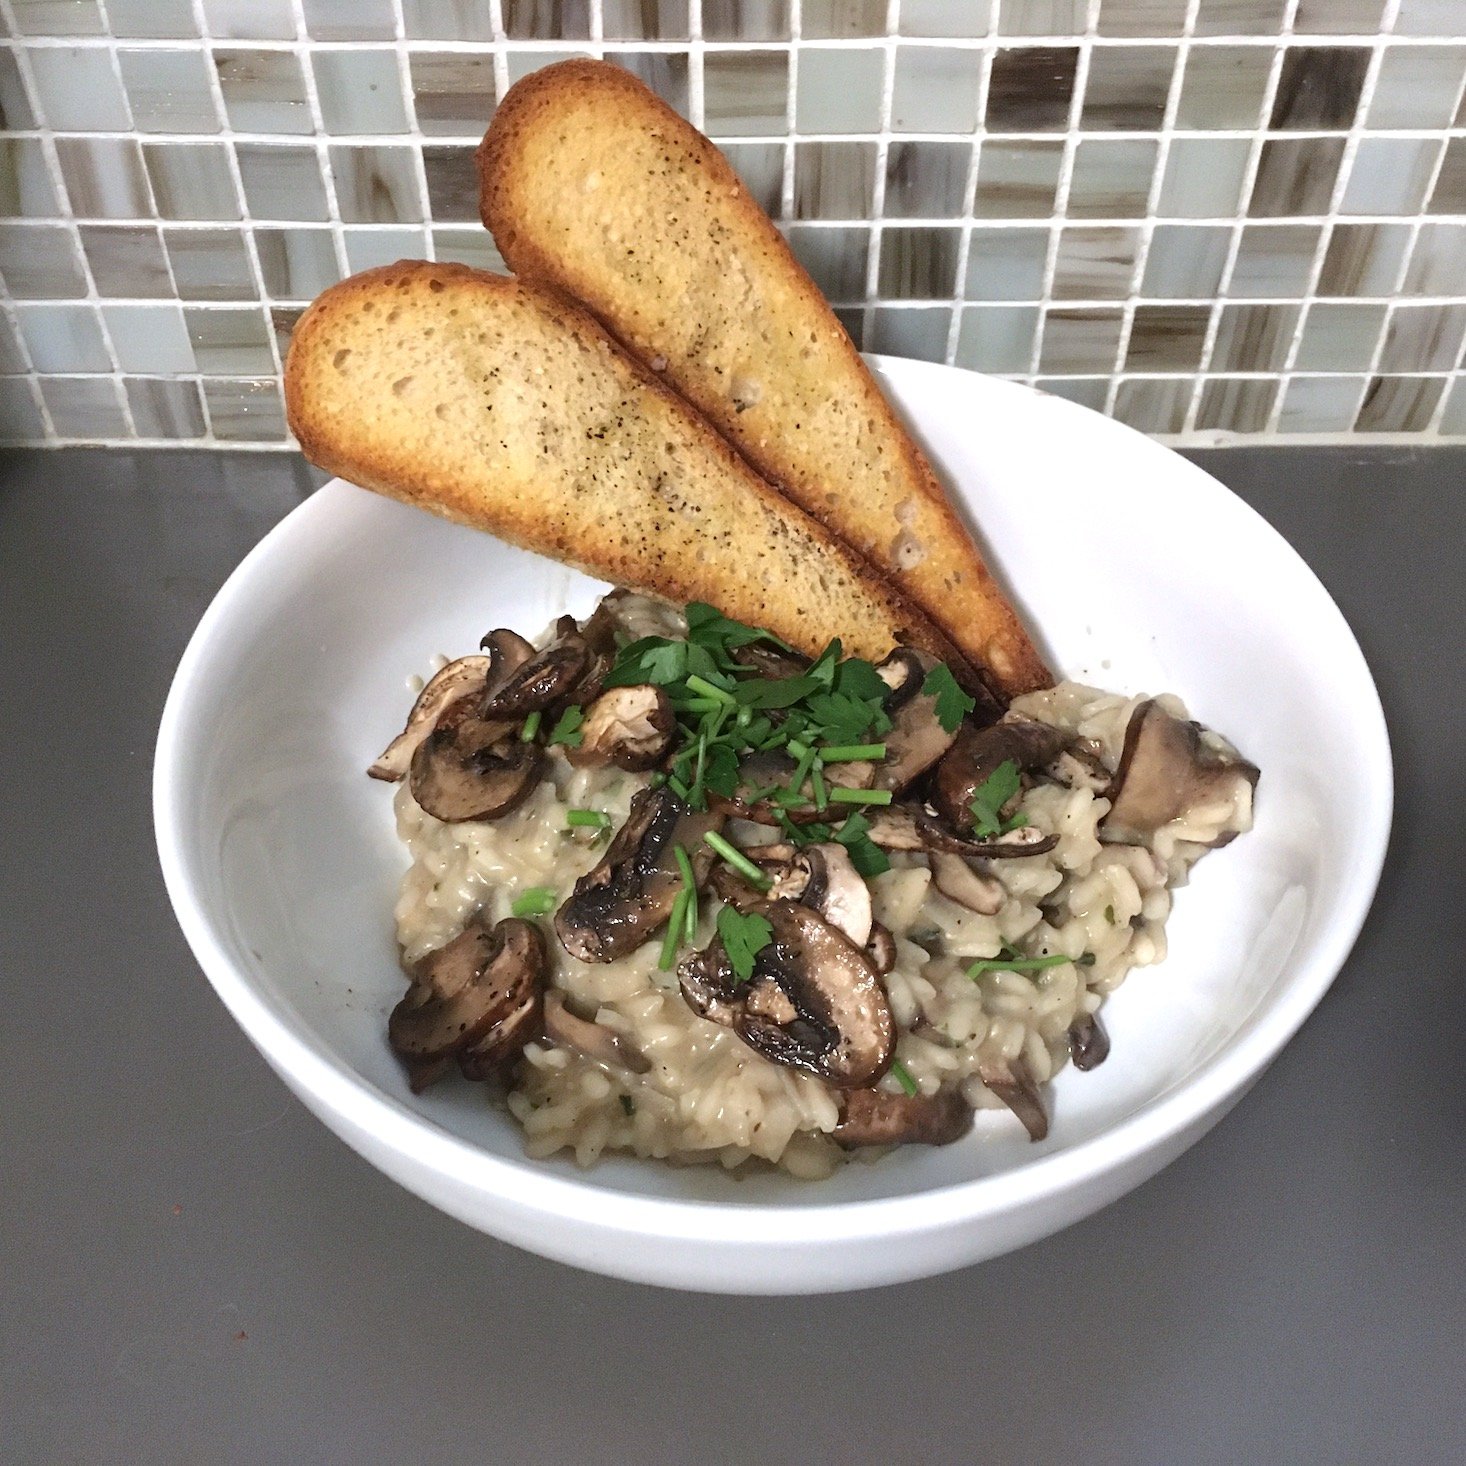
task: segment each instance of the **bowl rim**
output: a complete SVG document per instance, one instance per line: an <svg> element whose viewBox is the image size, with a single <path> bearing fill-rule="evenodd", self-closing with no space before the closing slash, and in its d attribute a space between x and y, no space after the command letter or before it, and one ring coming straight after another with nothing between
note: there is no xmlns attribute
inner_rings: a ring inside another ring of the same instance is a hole
<svg viewBox="0 0 1466 1466"><path fill-rule="evenodd" d="M822 1202L673 1198L595 1186L534 1159L493 1155L373 1086L313 1038L296 1031L238 969L194 892L186 839L186 792L175 780L191 707L219 639L281 542L335 509L343 494L364 492L337 477L318 489L271 529L230 574L199 622L181 658L165 702L155 748L152 802L158 855L167 891L181 928L199 965L231 1014L274 1067L344 1124L428 1169L452 1186L511 1201L517 1209L598 1230L691 1243L734 1245L756 1243L747 1226L751 1211L777 1210L780 1220L779 1244L856 1242L926 1235L1058 1197L1139 1160L1221 1112L1265 1070L1319 1003L1357 941L1379 883L1391 831L1394 781L1387 722L1367 661L1341 610L1309 564L1259 512L1203 469L1122 424L1065 400L1040 395L1062 413L1078 412L1125 437L1129 450L1163 455L1170 473L1181 463L1192 479L1191 491L1256 521L1253 527L1292 560L1342 634L1340 650L1355 662L1364 697L1357 706L1359 737L1369 750L1370 780L1355 809L1358 843L1335 902L1337 914L1297 967L1264 1021L1250 1025L1173 1087L1098 1133L1071 1146L996 1172L896 1196ZM932 363L866 355L876 374L975 378L985 389L1028 394L1035 389Z"/></svg>

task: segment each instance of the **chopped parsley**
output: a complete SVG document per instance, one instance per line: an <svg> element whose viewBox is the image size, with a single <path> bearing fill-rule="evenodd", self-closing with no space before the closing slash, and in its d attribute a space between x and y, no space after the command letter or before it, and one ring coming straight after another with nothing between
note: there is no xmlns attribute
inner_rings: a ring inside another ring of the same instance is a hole
<svg viewBox="0 0 1466 1466"><path fill-rule="evenodd" d="M1018 766L1014 760L1004 760L977 789L969 805L974 818L974 833L981 837L992 837L1008 833L1027 824L1027 818L1020 813L1006 820L1000 811L1021 788L1021 777Z"/></svg>
<svg viewBox="0 0 1466 1466"><path fill-rule="evenodd" d="M521 917L546 915L554 909L556 898L553 890L543 887L533 887L523 890L511 903L511 914L516 917Z"/></svg>
<svg viewBox="0 0 1466 1466"><path fill-rule="evenodd" d="M922 693L935 698L935 709L938 720L945 731L951 734L957 730L964 716L975 707L975 700L963 691L946 665L939 663L927 673L921 688Z"/></svg>
<svg viewBox="0 0 1466 1466"><path fill-rule="evenodd" d="M767 919L755 912L744 914L725 904L720 910L716 920L717 930L739 983L751 980L757 955L772 941L772 927Z"/></svg>
<svg viewBox="0 0 1466 1466"><path fill-rule="evenodd" d="M582 742L581 726L584 720L584 709L577 705L573 705L566 708L557 721L550 733L547 742L551 745L560 745L577 748Z"/></svg>

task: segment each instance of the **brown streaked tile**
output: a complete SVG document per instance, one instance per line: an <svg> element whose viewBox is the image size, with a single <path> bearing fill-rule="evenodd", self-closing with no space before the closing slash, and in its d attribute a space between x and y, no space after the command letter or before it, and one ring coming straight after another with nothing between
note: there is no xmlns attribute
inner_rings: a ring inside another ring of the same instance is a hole
<svg viewBox="0 0 1466 1466"><path fill-rule="evenodd" d="M865 333L864 328L865 315L864 308L859 306L844 308L836 308L834 314L850 340L857 350L864 350Z"/></svg>
<svg viewBox="0 0 1466 1466"><path fill-rule="evenodd" d="M480 0L401 0L405 34L408 38L455 41L494 40L491 9Z"/></svg>
<svg viewBox="0 0 1466 1466"><path fill-rule="evenodd" d="M1324 296L1387 295L1394 291L1409 242L1410 228L1403 224L1336 224L1332 232L1317 287L1317 294Z"/></svg>
<svg viewBox="0 0 1466 1466"><path fill-rule="evenodd" d="M298 36L291 0L202 0L208 30L213 37L243 40L294 40Z"/></svg>
<svg viewBox="0 0 1466 1466"><path fill-rule="evenodd" d="M702 0L702 31L705 39L724 41L781 41L790 38L790 20L788 0Z"/></svg>
<svg viewBox="0 0 1466 1466"><path fill-rule="evenodd" d="M606 59L630 72L681 116L690 116L689 71L687 54L675 52L650 52L615 51L607 53Z"/></svg>
<svg viewBox="0 0 1466 1466"><path fill-rule="evenodd" d="M1154 226L1140 291L1145 296L1161 299L1209 299L1218 292L1230 245L1231 228L1224 225L1159 224Z"/></svg>
<svg viewBox="0 0 1466 1466"><path fill-rule="evenodd" d="M1053 299L1122 299L1130 293L1139 248L1140 232L1137 228L1079 226L1064 228L1061 233L1052 286Z"/></svg>
<svg viewBox="0 0 1466 1466"><path fill-rule="evenodd" d="M777 142L763 143L728 143L720 150L761 208L772 217L778 217L782 211L782 190L784 167L785 144Z"/></svg>
<svg viewBox="0 0 1466 1466"><path fill-rule="evenodd" d="M607 39L640 40L686 40L689 35L689 0L602 0L602 34ZM804 34L810 37L810 6L806 0Z"/></svg>
<svg viewBox="0 0 1466 1466"><path fill-rule="evenodd" d="M1273 52L1267 48L1255 45L1198 45L1191 48L1186 62L1176 121L1180 129L1252 129L1258 125L1267 88Z"/></svg>
<svg viewBox="0 0 1466 1466"><path fill-rule="evenodd" d="M258 294L243 229L222 227L199 229L169 229L164 232L165 243L171 264L179 298L185 301L255 300Z"/></svg>
<svg viewBox="0 0 1466 1466"><path fill-rule="evenodd" d="M99 310L90 304L47 302L22 302L14 307L15 317L34 368L43 378L49 374L78 373L92 374L112 371L114 363L101 331Z"/></svg>
<svg viewBox="0 0 1466 1466"><path fill-rule="evenodd" d="M187 307L184 314L198 369L204 376L233 376L273 371L274 365L269 344L269 333L266 316L261 309Z"/></svg>
<svg viewBox="0 0 1466 1466"><path fill-rule="evenodd" d="M1052 307L1045 313L1039 368L1044 373L1110 373L1115 369L1122 323L1122 312L1117 308Z"/></svg>
<svg viewBox="0 0 1466 1466"><path fill-rule="evenodd" d="M341 271L337 264L331 229L294 226L289 228L260 228L255 231L255 243L266 293L272 298L287 300L310 300L341 278Z"/></svg>
<svg viewBox="0 0 1466 1466"><path fill-rule="evenodd" d="M880 353L920 360L937 362L944 360L951 319L950 307L879 307L873 312L868 349Z"/></svg>
<svg viewBox="0 0 1466 1466"><path fill-rule="evenodd" d="M1194 380L1190 378L1122 381L1117 390L1113 415L1120 421L1141 432L1164 435L1182 433L1194 388Z"/></svg>
<svg viewBox="0 0 1466 1466"><path fill-rule="evenodd" d="M1194 32L1198 36L1272 35L1281 32L1288 0L1200 0Z"/></svg>
<svg viewBox="0 0 1466 1466"><path fill-rule="evenodd" d="M226 441L284 441L288 435L279 385L273 377L246 379L212 378L203 381L202 388L214 437Z"/></svg>
<svg viewBox="0 0 1466 1466"><path fill-rule="evenodd" d="M37 138L6 137L0 134L0 217L60 217L61 208L51 177L42 142Z"/></svg>
<svg viewBox="0 0 1466 1466"><path fill-rule="evenodd" d="M1466 223L1427 222L1420 227L1401 291L1407 295L1459 295L1466 280Z"/></svg>
<svg viewBox="0 0 1466 1466"><path fill-rule="evenodd" d="M1186 0L1104 0L1098 18L1097 33L1102 36L1152 38L1176 36L1182 34L1187 6Z"/></svg>
<svg viewBox="0 0 1466 1466"><path fill-rule="evenodd" d="M1064 145L1056 141L996 141L989 139L982 142L978 162L977 186L973 212L977 218L1048 218L1053 214Z"/></svg>
<svg viewBox="0 0 1466 1466"><path fill-rule="evenodd" d="M787 52L706 51L704 55L704 112L705 132L721 137L756 135L783 135L786 131L786 103L789 80L789 60ZM810 131L853 131L860 127L820 126L814 118L805 119L806 79L801 71L798 104L801 110L800 129Z"/></svg>
<svg viewBox="0 0 1466 1466"><path fill-rule="evenodd" d="M18 34L26 36L53 37L72 35L104 35L107 31L98 0L11 0Z"/></svg>
<svg viewBox="0 0 1466 1466"><path fill-rule="evenodd" d="M1075 47L1032 47L1003 48L995 53L992 64L985 122L986 132L1064 131L1067 127L1079 52Z"/></svg>
<svg viewBox="0 0 1466 1466"><path fill-rule="evenodd" d="M422 149L432 220L442 223L479 220L479 183L474 146L426 146Z"/></svg>
<svg viewBox="0 0 1466 1466"><path fill-rule="evenodd" d="M871 232L864 228L805 228L794 226L788 230L788 241L796 257L828 300L853 302L865 299L868 256Z"/></svg>
<svg viewBox="0 0 1466 1466"><path fill-rule="evenodd" d="M1372 35L1378 32L1387 0L1299 0L1292 28L1295 34L1327 34Z"/></svg>
<svg viewBox="0 0 1466 1466"><path fill-rule="evenodd" d="M1086 138L1077 142L1065 212L1069 218L1142 218L1145 213L1159 145L1154 139L1126 139Z"/></svg>
<svg viewBox="0 0 1466 1466"><path fill-rule="evenodd" d="M1431 214L1466 214L1466 137L1455 137L1448 141L1438 177L1428 207Z"/></svg>
<svg viewBox="0 0 1466 1466"><path fill-rule="evenodd" d="M886 218L954 218L962 212L967 173L972 151L971 144L936 141L892 142L888 148L884 208Z"/></svg>
<svg viewBox="0 0 1466 1466"><path fill-rule="evenodd" d="M1277 379L1214 378L1205 382L1202 389L1195 425L1198 430L1256 433L1266 429L1276 398L1279 384Z"/></svg>
<svg viewBox="0 0 1466 1466"><path fill-rule="evenodd" d="M1161 127L1178 50L1171 47L1097 47L1092 51L1079 126L1086 130L1155 130Z"/></svg>
<svg viewBox="0 0 1466 1466"><path fill-rule="evenodd" d="M330 147L329 156L340 216L345 223L409 223L421 221L424 216L416 166L416 148L409 146L337 144Z"/></svg>
<svg viewBox="0 0 1466 1466"><path fill-rule="evenodd" d="M109 298L172 298L174 289L158 228L154 225L81 225L79 229L82 245L99 295Z"/></svg>
<svg viewBox="0 0 1466 1466"><path fill-rule="evenodd" d="M1289 298L1305 295L1324 226L1312 224L1250 224L1243 227L1227 293L1234 297Z"/></svg>
<svg viewBox="0 0 1466 1466"><path fill-rule="evenodd" d="M1291 46L1285 51L1269 127L1274 130L1348 130L1357 111L1371 51L1364 46L1339 47Z"/></svg>
<svg viewBox="0 0 1466 1466"><path fill-rule="evenodd" d="M1447 371L1456 366L1466 334L1466 303L1449 305L1398 305L1391 314L1377 371L1381 373Z"/></svg>
<svg viewBox="0 0 1466 1466"><path fill-rule="evenodd" d="M41 443L45 441L47 433L37 405L38 384L34 378L15 377L11 378L0 378L0 441L9 444Z"/></svg>
<svg viewBox="0 0 1466 1466"><path fill-rule="evenodd" d="M794 174L794 213L796 218L865 219L872 213L877 148L874 142L833 141L829 142L800 142L795 145Z"/></svg>
<svg viewBox="0 0 1466 1466"><path fill-rule="evenodd" d="M97 218L148 218L154 214L152 197L138 141L130 138L57 138L56 146L62 172L74 216Z"/></svg>
<svg viewBox="0 0 1466 1466"><path fill-rule="evenodd" d="M414 52L409 53L410 75L419 127L427 136L481 136L495 108L494 57L488 53L442 52Z"/></svg>
<svg viewBox="0 0 1466 1466"><path fill-rule="evenodd" d="M1023 374L1029 371L1040 318L1039 306L982 306L963 310L955 356L955 364L969 369L993 373Z"/></svg>
<svg viewBox="0 0 1466 1466"><path fill-rule="evenodd" d="M1124 366L1125 370L1150 372L1193 371L1199 366L1211 312L1207 306L1157 305L1136 305Z"/></svg>
<svg viewBox="0 0 1466 1466"><path fill-rule="evenodd" d="M1019 228L1006 229L973 229L968 253L965 295L969 301L1031 301L1042 299L1049 235L1048 228Z"/></svg>
<svg viewBox="0 0 1466 1466"><path fill-rule="evenodd" d="M1226 305L1222 307L1208 369L1215 372L1257 372L1282 370L1300 314L1299 305Z"/></svg>
<svg viewBox="0 0 1466 1466"><path fill-rule="evenodd" d="M111 378L54 378L41 380L40 388L58 437L101 442L130 438L118 383Z"/></svg>
<svg viewBox="0 0 1466 1466"><path fill-rule="evenodd" d="M590 35L590 0L503 0L503 21L505 36L510 39L588 39Z"/></svg>
<svg viewBox="0 0 1466 1466"><path fill-rule="evenodd" d="M300 58L292 51L241 49L218 49L212 53L229 122L234 131L276 134L307 134L313 131Z"/></svg>
<svg viewBox="0 0 1466 1466"><path fill-rule="evenodd" d="M410 131L397 56L392 50L317 48L309 53L321 110L323 131L329 136L402 134Z"/></svg>
<svg viewBox="0 0 1466 1466"><path fill-rule="evenodd" d="M29 372L29 366L22 348L19 335L11 321L6 315L0 313L0 376L9 376Z"/></svg>
<svg viewBox="0 0 1466 1466"><path fill-rule="evenodd" d="M303 306L282 306L276 305L269 308L270 326L281 360L285 359L293 331L307 308Z"/></svg>
<svg viewBox="0 0 1466 1466"><path fill-rule="evenodd" d="M206 431L199 386L195 380L164 377L134 377L128 379L125 386L138 437L144 439L188 440L202 438Z"/></svg>
<svg viewBox="0 0 1466 1466"><path fill-rule="evenodd" d="M62 299L83 297L88 293L81 259L70 231L64 225L30 225L0 220L0 270L6 291L13 297L28 299Z"/></svg>
<svg viewBox="0 0 1466 1466"><path fill-rule="evenodd" d="M1366 120L1370 130L1439 128L1450 125L1466 66L1466 46L1400 45L1387 47L1380 66Z"/></svg>
<svg viewBox="0 0 1466 1466"><path fill-rule="evenodd" d="M1449 396L1442 413L1440 429L1443 434L1466 435L1466 376L1457 376L1454 380Z"/></svg>
<svg viewBox="0 0 1466 1466"><path fill-rule="evenodd" d="M1366 390L1353 428L1359 432L1420 432L1428 428L1441 398L1445 383L1443 378L1400 376L1375 376Z"/></svg>
<svg viewBox="0 0 1466 1466"><path fill-rule="evenodd" d="M997 31L1004 36L1080 36L1085 32L1087 7L1086 0L999 0Z"/></svg>
<svg viewBox="0 0 1466 1466"><path fill-rule="evenodd" d="M307 34L316 41L392 41L396 27L392 0L304 0L304 16Z"/></svg>
<svg viewBox="0 0 1466 1466"><path fill-rule="evenodd" d="M1293 365L1296 370L1342 372L1369 370L1380 340L1387 312L1385 303L1315 302L1309 308Z"/></svg>
<svg viewBox="0 0 1466 1466"><path fill-rule="evenodd" d="M1157 204L1157 212L1160 217L1234 218L1243 192L1251 147L1247 138L1173 137L1168 152L1165 175Z"/></svg>
<svg viewBox="0 0 1466 1466"><path fill-rule="evenodd" d="M457 229L436 229L432 231L433 250L436 260L459 263L497 274L509 274L508 270L491 235L482 227Z"/></svg>
<svg viewBox="0 0 1466 1466"><path fill-rule="evenodd" d="M1362 137L1356 149L1345 189L1338 211L1344 214L1416 214L1421 209L1441 152L1441 139L1389 136Z"/></svg>
<svg viewBox="0 0 1466 1466"><path fill-rule="evenodd" d="M1353 427L1364 383L1363 377L1295 377L1287 384L1277 426L1278 433L1301 433L1346 432Z"/></svg>
<svg viewBox="0 0 1466 1466"><path fill-rule="evenodd" d="M228 146L223 143L144 143L143 149L144 160L160 218L180 220L239 220L243 215L228 160Z"/></svg>
<svg viewBox="0 0 1466 1466"><path fill-rule="evenodd" d="M426 259L428 253L425 233L421 227L386 228L348 227L342 230L350 272L355 273L406 259Z"/></svg>
<svg viewBox="0 0 1466 1466"><path fill-rule="evenodd" d="M877 38L885 36L887 7L885 0L803 0L801 7L801 36L805 39L854 39L866 37Z"/></svg>
<svg viewBox="0 0 1466 1466"><path fill-rule="evenodd" d="M1344 149L1344 138L1286 138L1266 141L1263 145L1257 175L1247 209L1252 217L1280 217L1299 214L1321 214L1327 211Z"/></svg>
<svg viewBox="0 0 1466 1466"><path fill-rule="evenodd" d="M112 33L117 37L134 38L193 39L199 34L191 0L108 0L107 15Z"/></svg>
<svg viewBox="0 0 1466 1466"><path fill-rule="evenodd" d="M879 297L890 299L951 299L956 289L956 269L961 233L959 228L887 228L880 235L880 254L877 292Z"/></svg>
<svg viewBox="0 0 1466 1466"><path fill-rule="evenodd" d="M307 145L252 143L240 142L235 148L249 210L255 220L323 222L329 218L321 162L314 147Z"/></svg>
<svg viewBox="0 0 1466 1466"><path fill-rule="evenodd" d="M187 133L217 133L221 129L212 94L209 58L199 49L119 48L117 54L120 71L137 129L146 132Z"/></svg>
<svg viewBox="0 0 1466 1466"><path fill-rule="evenodd" d="M11 130L29 129L36 126L37 120L31 104L13 50L0 49L0 129Z"/></svg>

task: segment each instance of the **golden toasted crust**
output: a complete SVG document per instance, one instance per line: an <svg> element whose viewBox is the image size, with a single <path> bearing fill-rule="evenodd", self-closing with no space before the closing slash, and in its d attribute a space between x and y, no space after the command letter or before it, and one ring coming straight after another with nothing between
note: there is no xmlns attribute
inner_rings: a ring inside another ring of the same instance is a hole
<svg viewBox="0 0 1466 1466"><path fill-rule="evenodd" d="M320 295L295 328L284 376L289 422L311 462L364 486L674 603L703 599L812 653L838 635L850 653L878 658L900 643L930 649L970 683L974 672L938 629L846 546L764 483L696 413L624 353L589 315L551 290L455 265L406 261L353 276Z"/></svg>
<svg viewBox="0 0 1466 1466"><path fill-rule="evenodd" d="M779 234L715 147L630 74L606 63L577 60L547 67L517 82L501 104L479 150L482 214L504 258L519 276L543 279L588 306L620 342L660 373L728 438L758 471L889 575L1009 695L1051 684L1051 675L953 509L926 459L899 422L842 327Z"/></svg>

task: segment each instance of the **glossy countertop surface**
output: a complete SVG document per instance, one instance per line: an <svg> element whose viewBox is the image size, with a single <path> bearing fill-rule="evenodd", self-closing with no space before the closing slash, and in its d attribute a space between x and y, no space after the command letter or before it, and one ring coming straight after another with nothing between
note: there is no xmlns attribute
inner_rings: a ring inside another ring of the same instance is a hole
<svg viewBox="0 0 1466 1466"><path fill-rule="evenodd" d="M1320 1008L1235 1112L1162 1175L1087 1221L1018 1253L937 1279L845 1296L768 1300L674 1293L603 1279L517 1252L440 1215L358 1159L287 1094L214 997L174 923L154 857L149 798L153 738L172 670L200 614L231 568L315 482L292 455L67 450L0 455L0 726L13 763L2 825L0 1209L0 1458L7 1462L635 1462L882 1462L1456 1462L1466 1458L1462 1339L1466 1326L1466 939L1462 786L1466 451L1358 449L1231 449L1193 456L1269 518L1316 569L1354 627L1379 684L1397 760L1396 827L1379 895L1356 950Z"/></svg>

